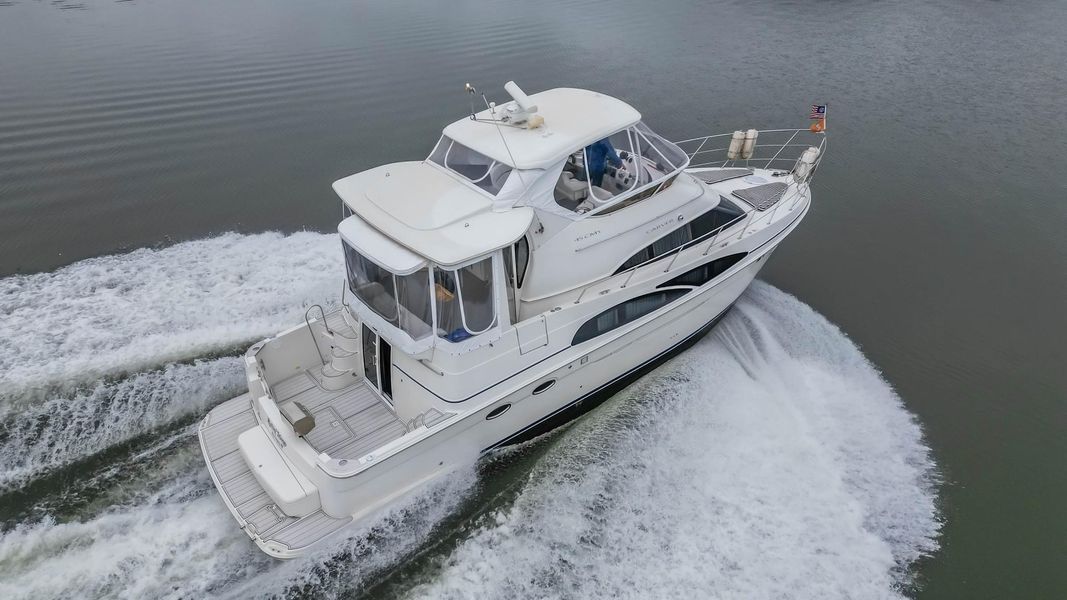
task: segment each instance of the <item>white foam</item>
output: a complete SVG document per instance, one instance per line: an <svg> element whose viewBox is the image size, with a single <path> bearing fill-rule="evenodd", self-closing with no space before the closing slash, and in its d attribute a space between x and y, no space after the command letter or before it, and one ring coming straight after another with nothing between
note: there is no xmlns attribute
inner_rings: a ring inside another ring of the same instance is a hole
<svg viewBox="0 0 1067 600"><path fill-rule="evenodd" d="M918 426L889 386L841 332L798 300L758 282L714 334L556 439L512 505L489 517L442 562L438 578L413 590L411 596L443 598L562 597L601 598L762 598L899 597L904 570L916 557L936 550L939 526L932 483L933 467Z"/></svg>
<svg viewBox="0 0 1067 600"><path fill-rule="evenodd" d="M0 597L12 599L31 598L150 598L204 597L211 594L213 588L260 568L270 560L252 547L217 497L205 494L191 501L175 501L161 494L134 508L112 510L85 522L57 523L51 519L30 525L22 525L0 536L0 570L6 574L0 582ZM173 495L180 489L210 485L205 475L178 480L166 491Z"/></svg>
<svg viewBox="0 0 1067 600"><path fill-rule="evenodd" d="M343 278L343 263L337 236L305 232L288 235L265 233L253 235L226 234L213 238L181 243L162 249L148 249L81 261L53 272L0 279L0 395L11 397L41 387L92 380L104 374L128 372L199 356L263 337L300 321L306 306L339 297Z"/></svg>
<svg viewBox="0 0 1067 600"><path fill-rule="evenodd" d="M395 563L423 544L439 520L449 514L468 493L474 480L473 470L460 472L407 499L382 516L348 532L348 536L333 540L311 555L290 561L275 561L259 551L239 528L216 494L203 468L177 476L157 492L140 498L135 506L119 506L82 522L58 523L52 519L19 527L0 535L0 597L7 599L82 598L241 598L282 595L291 588L316 590L314 595L335 595L360 584L363 578Z"/></svg>
<svg viewBox="0 0 1067 600"><path fill-rule="evenodd" d="M216 403L241 393L245 384L243 368L239 358L227 357L213 360L199 360L189 364L174 364L114 381L99 381L91 387L67 393L57 391L45 400L9 409L0 419L0 491L19 485L34 477L93 455L107 448L167 425L184 417L205 412Z"/></svg>

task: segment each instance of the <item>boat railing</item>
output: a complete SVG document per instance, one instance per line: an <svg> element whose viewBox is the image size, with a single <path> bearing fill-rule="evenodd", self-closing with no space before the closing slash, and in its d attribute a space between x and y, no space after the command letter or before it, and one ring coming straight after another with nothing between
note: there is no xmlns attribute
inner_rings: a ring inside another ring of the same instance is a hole
<svg viewBox="0 0 1067 600"><path fill-rule="evenodd" d="M749 158L731 158L729 147L733 132L700 137L675 142L690 158L689 168L716 167L752 167L770 169L792 170L803 152L810 147L816 147L820 151L812 170L816 170L824 152L827 138L825 132L818 132L807 129L771 129L758 131L755 145Z"/></svg>

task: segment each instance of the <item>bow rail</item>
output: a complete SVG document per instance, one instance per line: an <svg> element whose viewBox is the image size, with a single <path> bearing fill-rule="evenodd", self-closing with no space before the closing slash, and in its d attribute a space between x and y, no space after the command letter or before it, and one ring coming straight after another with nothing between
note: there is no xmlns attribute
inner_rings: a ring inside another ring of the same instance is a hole
<svg viewBox="0 0 1067 600"><path fill-rule="evenodd" d="M819 148L819 155L808 179L814 174L824 154L827 139L825 132L814 132L808 129L769 129L759 131L752 157L746 158L729 159L728 153L732 132L700 137L673 142L689 155L690 163L688 168L697 168L712 167L719 168L739 166L769 169L792 170L802 153L809 147Z"/></svg>

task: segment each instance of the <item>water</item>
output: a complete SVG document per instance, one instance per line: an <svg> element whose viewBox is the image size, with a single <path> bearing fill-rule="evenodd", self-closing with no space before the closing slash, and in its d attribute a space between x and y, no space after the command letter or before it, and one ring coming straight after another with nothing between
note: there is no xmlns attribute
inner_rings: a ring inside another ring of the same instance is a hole
<svg viewBox="0 0 1067 600"><path fill-rule="evenodd" d="M1062 102L1067 95L1067 5L1059 1L709 2L395 2L20 1L0 2L0 595L7 597L121 596L623 597L1062 597L1067 595L1062 501L1067 491L1067 378L1064 362L1067 189L1058 167L1067 151ZM372 165L426 155L442 125L467 111L466 80L500 98L499 85L513 77L529 91L564 84L600 89L634 103L654 128L675 139L748 127L803 127L809 103L829 102L830 154L820 170L812 212L763 272L763 279L712 336L571 427L457 475L306 561L274 563L253 549L216 498L200 461L193 424L242 385L237 356L247 343L299 321L307 304L335 301L341 282L337 237L327 234L340 216L329 182Z"/></svg>

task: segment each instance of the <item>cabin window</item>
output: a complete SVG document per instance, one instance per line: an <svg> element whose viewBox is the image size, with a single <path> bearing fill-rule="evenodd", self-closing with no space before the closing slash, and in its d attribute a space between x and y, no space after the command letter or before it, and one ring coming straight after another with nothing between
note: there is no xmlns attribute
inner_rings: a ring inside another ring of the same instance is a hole
<svg viewBox="0 0 1067 600"><path fill-rule="evenodd" d="M696 241L702 241L721 228L725 228L738 221L745 215L744 211L735 204L725 198L721 198L717 206L669 233L637 252L628 259L617 269L616 274L663 256L683 246L687 246Z"/></svg>
<svg viewBox="0 0 1067 600"><path fill-rule="evenodd" d="M367 306L387 321L395 325L397 324L398 313L394 278L393 273L381 267L363 255L347 244L343 243L348 273L350 290Z"/></svg>
<svg viewBox="0 0 1067 600"><path fill-rule="evenodd" d="M406 275L396 275L364 256L348 244L343 242L349 288L361 302L388 322L404 331L414 340L426 338L432 333L432 312L430 306L430 277L428 267Z"/></svg>
<svg viewBox="0 0 1067 600"><path fill-rule="evenodd" d="M492 258L488 257L479 261L456 270L434 268L435 296L436 300L438 336L449 341L456 342L487 331L495 324L495 313Z"/></svg>
<svg viewBox="0 0 1067 600"><path fill-rule="evenodd" d="M396 277L397 294L399 307L399 326L415 340L424 339L432 334L432 313L430 299L430 276L428 268L423 268L411 274Z"/></svg>
<svg viewBox="0 0 1067 600"><path fill-rule="evenodd" d="M737 253L720 258L690 270L656 287L685 286L699 287L711 281L736 264L745 257L748 253Z"/></svg>
<svg viewBox="0 0 1067 600"><path fill-rule="evenodd" d="M694 239L698 239L722 227L735 223L745 216L746 212L736 204L724 197L720 197L720 202L715 208L699 216L690 223Z"/></svg>
<svg viewBox="0 0 1067 600"><path fill-rule="evenodd" d="M517 279L517 287L521 288L522 286L529 262L529 244L528 239L524 236L515 244L514 249Z"/></svg>
<svg viewBox="0 0 1067 600"><path fill-rule="evenodd" d="M505 249L503 253L505 272L507 279L507 293L511 323L517 323L519 315L519 293L529 260L529 247L527 238L523 237L509 249Z"/></svg>
<svg viewBox="0 0 1067 600"><path fill-rule="evenodd" d="M499 162L443 135L428 160L445 168L489 193L495 196L500 192L513 169L508 165Z"/></svg>
<svg viewBox="0 0 1067 600"><path fill-rule="evenodd" d="M631 299L601 313L583 324L576 333L572 341L572 345L577 345L620 327L647 315L685 295L690 290L680 289L666 289L661 291L648 294Z"/></svg>
<svg viewBox="0 0 1067 600"><path fill-rule="evenodd" d="M478 262L467 266L459 270L461 304L463 316L463 323L467 330L473 334L485 332L493 325L495 314L493 302L493 281L492 258L486 258Z"/></svg>

